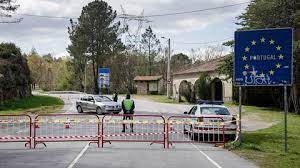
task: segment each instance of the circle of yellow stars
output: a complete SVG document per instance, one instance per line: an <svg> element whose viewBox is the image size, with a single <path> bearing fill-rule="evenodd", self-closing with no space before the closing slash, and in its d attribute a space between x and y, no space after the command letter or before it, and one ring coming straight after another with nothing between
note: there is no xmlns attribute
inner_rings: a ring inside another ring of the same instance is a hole
<svg viewBox="0 0 300 168"><path fill-rule="evenodd" d="M274 45L277 51L281 51L282 50L282 46L278 45L275 45L275 41L272 39L267 40L265 37L261 37L258 41L252 40L250 43L251 46L255 46L260 42L262 44L270 43L268 44L270 45ZM249 64L245 64L244 67L244 71L241 73L245 76L248 75L247 69L248 71L250 67L250 65ZM276 70L270 69L268 72L268 73L270 76L274 75L275 71ZM274 69L280 69L282 66L279 62L275 65ZM245 53L249 53L251 49L249 46L246 46L245 49ZM281 54L277 56L279 60L283 60L285 55ZM243 55L242 58L243 62L246 62L248 59L249 58L245 55ZM255 71L250 71L250 75L251 74L255 76L257 75L257 72ZM260 77L265 77L265 75L263 71L260 73Z"/></svg>

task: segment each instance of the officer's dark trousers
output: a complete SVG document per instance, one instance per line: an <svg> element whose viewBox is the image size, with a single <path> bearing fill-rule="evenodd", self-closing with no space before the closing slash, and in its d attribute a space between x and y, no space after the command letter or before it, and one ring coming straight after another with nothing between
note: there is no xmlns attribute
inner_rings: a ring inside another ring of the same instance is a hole
<svg viewBox="0 0 300 168"><path fill-rule="evenodd" d="M125 116L124 115L123 120L133 120L133 116ZM123 124L123 132L125 132L126 126L127 125ZM131 130L132 133L133 131L133 123L130 124ZM129 114L132 115L134 114Z"/></svg>

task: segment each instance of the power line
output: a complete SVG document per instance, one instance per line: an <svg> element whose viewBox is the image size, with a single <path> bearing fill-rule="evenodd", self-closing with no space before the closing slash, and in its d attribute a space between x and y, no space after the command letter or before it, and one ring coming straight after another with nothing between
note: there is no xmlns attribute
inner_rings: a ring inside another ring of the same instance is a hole
<svg viewBox="0 0 300 168"><path fill-rule="evenodd" d="M32 14L22 13L17 14L19 15L33 17L49 18L52 19L78 19L76 17L72 17L62 16L56 16L42 15Z"/></svg>
<svg viewBox="0 0 300 168"><path fill-rule="evenodd" d="M137 15L123 14L117 16L117 18L128 18L133 19L137 18L139 19L147 17L157 17L170 16L187 14L196 13L213 10L227 8L241 5L245 4L250 3L250 1L246 1L248 2L245 2L233 4L221 6L210 8L201 9L188 11L178 12L169 13L159 14L147 15L141 16ZM75 17L63 16L58 16L42 15L23 13L19 13L18 15L33 17L37 17L53 19L79 19Z"/></svg>
<svg viewBox="0 0 300 168"><path fill-rule="evenodd" d="M222 42L228 40L233 39L233 37L229 37L224 39L212 41L202 42L187 42L177 41L173 41L174 43L181 44L185 44L190 45L190 44L194 45L192 44L198 45L202 45L214 43Z"/></svg>
<svg viewBox="0 0 300 168"><path fill-rule="evenodd" d="M249 1L245 2L239 3L227 5L217 7L209 8L195 10L189 11L177 12L169 13L161 14L145 15L142 17L161 17L166 16L181 15L186 14L197 13L207 11L213 10L226 8L230 7L237 6L250 3L252 1ZM127 17L138 17L140 16L134 15L127 15Z"/></svg>

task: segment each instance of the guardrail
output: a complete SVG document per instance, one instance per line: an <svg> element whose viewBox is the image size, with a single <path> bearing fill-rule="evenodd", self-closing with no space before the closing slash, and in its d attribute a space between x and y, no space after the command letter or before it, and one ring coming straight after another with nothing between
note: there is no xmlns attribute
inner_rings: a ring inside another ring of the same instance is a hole
<svg viewBox="0 0 300 168"><path fill-rule="evenodd" d="M32 124L32 120L30 116L28 115L0 115L0 143L5 142L25 142L25 146L26 148L28 144L30 149L31 148L32 140L32 128L31 130Z"/></svg>
<svg viewBox="0 0 300 168"><path fill-rule="evenodd" d="M102 125L101 136L102 141L101 146L103 146L106 141L110 143L114 141L117 142L142 142L159 143L163 145L165 149L166 133L166 129L165 124L166 122L164 117L160 115L126 115L118 114L116 115L104 115L102 119Z"/></svg>
<svg viewBox="0 0 300 168"><path fill-rule="evenodd" d="M75 141L90 141L90 143L97 143L99 148L100 142L100 138L99 134L100 128L100 118L96 115L74 114L47 114L41 115L36 116L34 120L33 137L34 149L37 144L42 144L46 147L45 142L65 142L70 141L68 142Z"/></svg>

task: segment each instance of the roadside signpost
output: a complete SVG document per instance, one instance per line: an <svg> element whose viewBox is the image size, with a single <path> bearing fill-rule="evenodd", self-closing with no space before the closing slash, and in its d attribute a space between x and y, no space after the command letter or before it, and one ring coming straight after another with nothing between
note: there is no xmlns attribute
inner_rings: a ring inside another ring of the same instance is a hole
<svg viewBox="0 0 300 168"><path fill-rule="evenodd" d="M99 91L100 93L98 94L101 94L101 90L104 89L109 89L110 85L110 69L108 68L98 68L98 83Z"/></svg>
<svg viewBox="0 0 300 168"><path fill-rule="evenodd" d="M239 31L235 31L235 48L234 65L233 84L239 87L239 135L241 138L241 131L242 91L242 87L259 86L284 86L284 124L285 128L284 137L284 148L287 153L287 114L288 108L287 103L287 87L292 85L293 81L293 29L289 28L281 28L279 29L267 29L261 30Z"/></svg>

